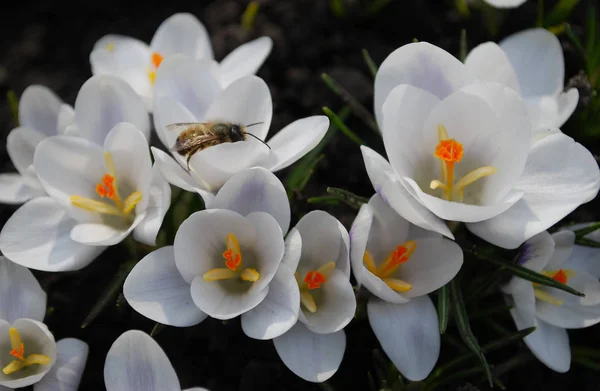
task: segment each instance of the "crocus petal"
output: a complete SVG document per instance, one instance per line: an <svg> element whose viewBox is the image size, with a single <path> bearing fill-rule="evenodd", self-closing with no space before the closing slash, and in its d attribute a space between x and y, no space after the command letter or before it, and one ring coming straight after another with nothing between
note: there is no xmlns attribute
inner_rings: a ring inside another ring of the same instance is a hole
<svg viewBox="0 0 600 391"><path fill-rule="evenodd" d="M21 204L33 198L44 196L45 192L40 188L33 187L29 186L29 182L25 178L18 174L14 173L15 174L0 174L0 203L9 204Z"/></svg>
<svg viewBox="0 0 600 391"><path fill-rule="evenodd" d="M57 124L58 116L62 102L49 88L39 85L32 85L25 89L19 101L19 121L21 126L30 128L40 132L48 136L57 135Z"/></svg>
<svg viewBox="0 0 600 391"><path fill-rule="evenodd" d="M468 229L488 242L504 248L515 248L531 237L549 228L580 205L594 198L600 187L600 173L595 159L587 149L569 137L559 132L538 140L533 146L527 161L522 177L515 188L525 193L524 197L505 212L489 220L468 225Z"/></svg>
<svg viewBox="0 0 600 391"><path fill-rule="evenodd" d="M494 7L499 8L514 8L519 6L523 4L523 3L528 0L482 0L486 3Z"/></svg>
<svg viewBox="0 0 600 391"><path fill-rule="evenodd" d="M31 167L34 162L34 153L37 146L41 141L47 137L45 134L31 128L19 127L12 130L7 137L6 149L15 167L19 173L30 181L32 181L27 177L32 177Z"/></svg>
<svg viewBox="0 0 600 391"><path fill-rule="evenodd" d="M303 268L316 270L324 264L331 261L336 262L336 269L340 270L348 278L350 277L349 250L349 236L344 226L333 216L323 211L315 210L302 217L296 226L302 238L302 252L300 263Z"/></svg>
<svg viewBox="0 0 600 391"><path fill-rule="evenodd" d="M88 246L73 241L70 237L70 231L77 222L69 217L63 208L51 198L41 197L30 201L17 210L6 223L0 233L0 249L4 255L12 261L23 266L36 270L53 271L67 271L78 270L86 266L92 261L103 251L105 247Z"/></svg>
<svg viewBox="0 0 600 391"><path fill-rule="evenodd" d="M544 364L554 371L562 373L567 372L570 368L571 354L568 335L566 330L549 324L536 318L535 324L536 330L524 338L525 343L536 357ZM521 330L530 326L521 319L517 311L513 309L510 312L516 325L517 329Z"/></svg>
<svg viewBox="0 0 600 391"><path fill-rule="evenodd" d="M143 69L149 65L150 54L150 50L147 44L137 39L121 35L110 34L102 37L95 43L94 48L90 56L90 61L93 74L111 74L122 77L124 71L131 69Z"/></svg>
<svg viewBox="0 0 600 391"><path fill-rule="evenodd" d="M292 164L302 157L316 146L324 137L329 127L329 119L325 116L313 116L297 120L286 126L276 134L268 141L271 151L269 159L262 165L271 171L277 171L285 168Z"/></svg>
<svg viewBox="0 0 600 391"><path fill-rule="evenodd" d="M108 133L118 122L130 122L142 132L148 141L150 136L150 128L149 117L144 103L138 95L126 82L119 78L111 75L96 75L84 83L79 92L75 102L76 122L82 137L102 145Z"/></svg>
<svg viewBox="0 0 600 391"><path fill-rule="evenodd" d="M211 205L211 208L232 210L244 216L257 211L268 213L276 219L280 226L283 233L288 232L291 216L289 201L284 187L280 180L273 174L269 171L263 168L252 168L240 172L229 179L219 191L214 201Z"/></svg>
<svg viewBox="0 0 600 391"><path fill-rule="evenodd" d="M368 302L367 307L369 322L384 351L402 374L411 381L419 381L425 379L435 365L439 356L440 348L440 338L437 313L430 298L426 295L411 300L404 304L391 304L374 298Z"/></svg>
<svg viewBox="0 0 600 391"><path fill-rule="evenodd" d="M549 261L552 259L556 246L554 239L547 231L543 231L525 242L516 261L516 263L538 273L547 267Z"/></svg>
<svg viewBox="0 0 600 391"><path fill-rule="evenodd" d="M572 231L564 230L552 234L552 238L555 244L554 251L551 258L548 262L546 269L551 270L557 270L561 268L570 257L572 253L574 245L575 239L575 235Z"/></svg>
<svg viewBox="0 0 600 391"><path fill-rule="evenodd" d="M300 294L297 282L294 276L294 272L285 265L280 265L275 276L269 285L269 292L262 302L254 308L242 315L241 320L242 329L246 335L252 338L263 340L267 340L275 338L285 333L297 323L300 306Z"/></svg>
<svg viewBox="0 0 600 391"><path fill-rule="evenodd" d="M87 360L89 349L88 345L81 340L70 338L59 340L56 344L57 354L56 361L48 373L39 382L34 385L34 391L77 391Z"/></svg>
<svg viewBox="0 0 600 391"><path fill-rule="evenodd" d="M123 294L130 305L138 312L148 318L160 323L178 327L186 327L195 325L203 321L208 316L197 308L192 299L190 292L190 284L183 279L176 266L173 246L167 246L154 251L143 258L133 269L128 276L123 287Z"/></svg>
<svg viewBox="0 0 600 391"><path fill-rule="evenodd" d="M281 262L282 265L285 265L292 270L296 270L298 266L302 253L302 238L299 231L294 227L289 232L286 237L284 242L285 248L284 256Z"/></svg>
<svg viewBox="0 0 600 391"><path fill-rule="evenodd" d="M407 84L424 90L442 99L464 86L476 81L475 77L471 75L460 61L446 51L428 43L422 42L404 45L389 55L380 66L376 76L375 83L374 104L376 117L379 124L383 124L382 107L390 92L398 85Z"/></svg>
<svg viewBox="0 0 600 391"><path fill-rule="evenodd" d="M546 29L540 28L535 28L522 31L512 35L501 41L499 45L506 54L514 68L518 78L522 97L529 97L555 94L563 90L564 76L564 59L561 45L557 37Z"/></svg>
<svg viewBox="0 0 600 391"><path fill-rule="evenodd" d="M178 13L171 16L161 23L156 32L151 42L150 47L152 51L157 52L164 57L178 53L187 54L195 58L203 58L212 59L213 55L211 43L207 31L201 22L193 15L189 13Z"/></svg>
<svg viewBox="0 0 600 391"><path fill-rule="evenodd" d="M270 92L266 83L258 77L250 75L239 79L232 83L215 99L206 112L205 119L209 121L218 120L222 121L226 120L230 122L242 125L247 125L260 123L246 130L262 140L266 138L272 119L272 101Z"/></svg>
<svg viewBox="0 0 600 391"><path fill-rule="evenodd" d="M487 42L474 47L465 60L465 65L467 69L478 77L481 81L496 82L508 87L518 93L520 92L519 82L514 69L507 56L501 48L496 44L492 42Z"/></svg>
<svg viewBox="0 0 600 391"><path fill-rule="evenodd" d="M273 340L275 348L279 356L287 367L296 375L304 380L316 383L324 382L333 376L341 364L346 345L346 337L343 330L329 334L316 334L307 329L302 323L298 322L295 326L282 336L278 337Z"/></svg>
<svg viewBox="0 0 600 391"><path fill-rule="evenodd" d="M452 239L454 238L448 227L443 220L436 216L411 195L405 187L395 178L395 174L390 164L380 155L368 147L360 146L368 176L375 190L385 202L397 212L401 216L417 226L439 233Z"/></svg>
<svg viewBox="0 0 600 391"><path fill-rule="evenodd" d="M118 228L102 223L81 223L76 225L72 228L70 233L71 239L79 243L95 246L111 246L119 243L129 235L146 216L145 212L137 214L133 222L128 227Z"/></svg>
<svg viewBox="0 0 600 391"><path fill-rule="evenodd" d="M179 136L178 132L167 130L166 126L177 123L193 123L202 121L202 119L196 118L192 112L186 107L175 99L169 96L163 95L156 95L154 99L153 108L153 120L156 132L164 146L168 149L172 149L174 147L176 140ZM184 162L183 156L180 161Z"/></svg>
<svg viewBox="0 0 600 391"><path fill-rule="evenodd" d="M57 126L58 135L71 135L73 134L68 134L70 130L75 124L75 113L74 109L71 105L67 104L62 104L58 113Z"/></svg>
<svg viewBox="0 0 600 391"><path fill-rule="evenodd" d="M567 91L552 95L547 95L539 97L530 97L525 100L534 129L541 128L556 128L560 127L566 122L576 109L579 101L579 93L576 88L572 88Z"/></svg>
<svg viewBox="0 0 600 391"><path fill-rule="evenodd" d="M152 181L147 192L148 202L145 209L146 217L134 228L133 235L136 240L145 244L152 246L156 246L156 238L162 224L165 216L170 206L171 200L171 189L169 184L164 178L155 163L152 169Z"/></svg>
<svg viewBox="0 0 600 391"><path fill-rule="evenodd" d="M268 56L271 51L273 44L271 37L261 37L241 45L228 54L220 63L220 70L222 77L222 85L226 87L239 78L249 75L255 74Z"/></svg>
<svg viewBox="0 0 600 391"><path fill-rule="evenodd" d="M124 333L113 343L107 355L104 368L104 380L107 391L155 391L180 390L180 383L173 367L163 350L149 335L137 330L132 330Z"/></svg>
<svg viewBox="0 0 600 391"><path fill-rule="evenodd" d="M42 321L45 315L46 309L46 294L42 289L39 283L30 271L24 267L9 261L6 257L0 256L0 318L11 323L20 318L27 318Z"/></svg>

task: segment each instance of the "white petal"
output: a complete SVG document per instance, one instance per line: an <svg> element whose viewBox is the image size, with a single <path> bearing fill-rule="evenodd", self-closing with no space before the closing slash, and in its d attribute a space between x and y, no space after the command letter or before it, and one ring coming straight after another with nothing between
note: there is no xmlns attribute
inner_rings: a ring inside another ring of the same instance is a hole
<svg viewBox="0 0 600 391"><path fill-rule="evenodd" d="M70 130L75 124L75 113L74 109L71 105L67 104L61 104L60 110L58 114L57 125L57 130L59 135L67 135Z"/></svg>
<svg viewBox="0 0 600 391"><path fill-rule="evenodd" d="M173 246L167 246L154 251L143 258L133 269L128 276L123 287L123 294L130 305L139 313L157 322L173 326L182 327L193 326L203 321L208 316L197 308L192 299L190 292L190 284L184 280L176 267Z"/></svg>
<svg viewBox="0 0 600 391"><path fill-rule="evenodd" d="M293 227L286 236L284 244L285 246L285 251L284 256L281 262L282 265L285 265L289 268L294 271L298 268L298 266L302 253L302 238L299 231L294 227Z"/></svg>
<svg viewBox="0 0 600 391"><path fill-rule="evenodd" d="M31 167L34 162L34 152L38 144L48 136L32 128L23 127L19 127L12 130L7 137L6 149L15 167L20 174L26 178L35 177L31 172Z"/></svg>
<svg viewBox="0 0 600 391"><path fill-rule="evenodd" d="M96 143L102 145L109 131L119 122L129 122L138 128L149 141L150 124L147 111L144 103L135 91L123 80L111 75L96 75L84 83L79 92L75 102L76 123L83 137Z"/></svg>
<svg viewBox="0 0 600 391"><path fill-rule="evenodd" d="M49 372L40 381L34 385L34 391L77 391L84 371L88 355L89 349L88 345L84 342L73 338L65 338L56 343L57 355L56 361Z"/></svg>
<svg viewBox="0 0 600 391"><path fill-rule="evenodd" d="M536 301L534 288L531 282L514 276L507 285L501 288L506 293L511 294L515 312L516 310L521 320L522 327L532 327L535 325L536 311Z"/></svg>
<svg viewBox="0 0 600 391"><path fill-rule="evenodd" d="M40 85L33 85L26 88L19 101L19 121L21 126L30 128L40 132L48 136L57 135L57 128L58 116L62 102L59 97L48 88Z"/></svg>
<svg viewBox="0 0 600 391"><path fill-rule="evenodd" d="M220 70L222 77L222 85L226 87L239 78L249 75L255 74L268 56L273 46L273 42L271 38L265 36L246 43L239 46L226 56L220 63Z"/></svg>
<svg viewBox="0 0 600 391"><path fill-rule="evenodd" d="M412 300L404 304L391 304L375 299L370 300L367 305L369 321L373 330L383 349L400 372L408 379L412 381L419 381L425 379L435 365L439 356L440 348L440 338L437 313L430 298L426 295Z"/></svg>
<svg viewBox="0 0 600 391"><path fill-rule="evenodd" d="M299 322L289 331L283 335L273 340L275 348L279 356L287 367L296 375L307 381L318 383L324 382L334 375L342 361L346 345L346 337L343 330L329 334L316 334L307 329L303 324Z"/></svg>
<svg viewBox="0 0 600 391"><path fill-rule="evenodd" d="M107 355L104 368L104 380L107 391L153 391L180 390L180 384L174 369L166 355L159 345L149 335L137 330L132 330L124 333L113 343Z"/></svg>
<svg viewBox="0 0 600 391"><path fill-rule="evenodd" d="M379 154L367 147L362 146L361 150L366 169L372 184L375 190L386 203L405 219L418 226L431 231L437 232L452 239L454 238L447 225L438 217L421 204L408 191L396 178L392 168L388 162Z"/></svg>
<svg viewBox="0 0 600 391"><path fill-rule="evenodd" d="M198 122L202 121L202 118L196 118L192 112L182 103L178 102L176 99L169 96L161 95L156 95L153 102L153 120L156 132L164 146L168 149L171 149L175 144L176 140L179 136L178 132L170 131L166 130L166 126L176 123L183 123Z"/></svg>
<svg viewBox="0 0 600 391"><path fill-rule="evenodd" d="M563 90L564 78L564 60L561 46L557 37L546 29L540 28L535 28L522 31L512 35L501 41L499 45L506 54L513 66L518 77L522 96L529 97L555 94Z"/></svg>
<svg viewBox="0 0 600 391"><path fill-rule="evenodd" d="M545 128L557 128L562 126L574 112L579 102L579 93L576 88L572 88L565 92L560 92L553 95L547 95L539 97L532 97L525 100L534 129Z"/></svg>
<svg viewBox="0 0 600 391"><path fill-rule="evenodd" d="M515 248L531 237L549 228L580 205L594 198L600 187L600 173L595 159L587 149L569 137L561 133L556 133L539 140L533 145L522 176L516 188L525 192L525 196L505 212L489 220L467 225L470 231L491 243L504 248Z"/></svg>
<svg viewBox="0 0 600 391"><path fill-rule="evenodd" d="M44 196L45 192L41 188L41 184L39 189L35 187L30 187L27 180L19 174L13 173L9 173L5 174L0 174L0 203L9 204L21 204L33 198Z"/></svg>
<svg viewBox="0 0 600 391"><path fill-rule="evenodd" d="M240 172L229 179L219 191L214 201L211 205L211 208L232 210L244 216L256 211L265 212L271 215L276 219L284 233L288 232L291 216L289 201L284 187L280 180L273 174L269 171L263 168L252 168Z"/></svg>
<svg viewBox="0 0 600 391"><path fill-rule="evenodd" d="M496 82L508 87L518 93L520 92L519 82L514 69L508 58L502 49L496 44L492 42L486 42L473 48L465 60L465 65L468 70L478 77L481 81Z"/></svg>
<svg viewBox="0 0 600 391"><path fill-rule="evenodd" d="M552 259L556 246L554 239L547 231L543 231L526 241L520 251L519 256L516 261L517 264L525 267L538 273L547 267L548 263Z"/></svg>
<svg viewBox="0 0 600 391"><path fill-rule="evenodd" d="M486 3L497 8L514 8L519 6L523 4L523 3L528 0L482 0Z"/></svg>
<svg viewBox="0 0 600 391"><path fill-rule="evenodd" d="M574 245L575 239L575 234L571 231L566 230L562 231L559 231L551 235L555 245L554 252L545 269L552 270L557 270L561 268L570 257L572 253Z"/></svg>
<svg viewBox="0 0 600 391"><path fill-rule="evenodd" d="M252 338L263 340L267 340L275 338L285 333L297 323L300 306L300 294L297 282L294 276L294 272L285 265L280 265L275 276L269 285L269 292L263 301L254 308L242 315L241 320L242 329L246 335Z"/></svg>
<svg viewBox="0 0 600 391"><path fill-rule="evenodd" d="M544 364L554 371L562 373L566 372L570 369L571 355L567 331L561 328L553 326L541 320L536 319L535 324L536 330L524 338L525 343L536 357ZM524 322L514 309L510 311L517 328L520 330L530 326Z"/></svg>
<svg viewBox="0 0 600 391"><path fill-rule="evenodd" d="M164 20L158 28L150 44L151 49L165 57L178 53L188 54L195 58L213 58L212 47L207 31L201 22L193 15L189 13L177 13Z"/></svg>
<svg viewBox="0 0 600 391"><path fill-rule="evenodd" d="M146 214L145 218L134 228L133 235L136 240L145 244L152 246L156 245L156 239L164 218L170 206L171 200L171 189L169 184L164 178L155 163L152 169L152 181L147 193L148 203L145 210Z"/></svg>
<svg viewBox="0 0 600 391"><path fill-rule="evenodd" d="M345 228L336 218L324 211L315 210L302 217L296 226L302 238L302 253L300 261L300 267L316 270L326 263L332 261L336 263L336 269L340 270L348 279L350 275L349 252L349 236Z"/></svg>
<svg viewBox="0 0 600 391"><path fill-rule="evenodd" d="M125 71L132 69L144 69L150 64L150 50L147 44L135 38L119 35L111 34L101 37L95 44L92 52L90 55L90 61L93 74L112 74L116 76L123 77Z"/></svg>
<svg viewBox="0 0 600 391"><path fill-rule="evenodd" d="M76 222L67 215L63 208L50 198L42 197L30 201L17 210L6 223L0 233L0 249L5 256L16 263L35 270L54 271L65 271L78 270L86 266L92 261L103 251L104 247L82 245L70 239L70 232Z"/></svg>
<svg viewBox="0 0 600 391"><path fill-rule="evenodd" d="M271 151L269 158L263 165L271 171L275 171L283 169L294 163L314 148L324 137L329 127L329 119L325 116L313 116L297 120L286 126L276 134L268 141Z"/></svg>
<svg viewBox="0 0 600 391"><path fill-rule="evenodd" d="M360 209L353 223L349 232L350 242L350 259L352 272L359 286L363 283L364 276L367 271L363 261L365 251L367 250L367 244L370 232L373 222L373 208L368 204L363 204Z"/></svg>
<svg viewBox="0 0 600 391"><path fill-rule="evenodd" d="M220 94L222 89L219 80L218 67L212 60L200 60L180 55L176 55L167 58L162 62L157 72L154 87L154 91L155 97L170 97L184 106L200 121L203 119L209 106L216 98Z"/></svg>
<svg viewBox="0 0 600 391"><path fill-rule="evenodd" d="M20 318L30 318L35 320L42 321L45 315L46 309L46 294L42 289L39 283L30 271L24 267L9 261L6 257L0 256L0 318L11 323Z"/></svg>
<svg viewBox="0 0 600 391"><path fill-rule="evenodd" d="M271 123L272 117L272 101L270 92L266 83L258 77L254 76L246 76L237 80L228 86L213 102L208 109L206 113L205 119L209 121L216 120L224 120L242 125L247 125L257 123L262 123L247 129L253 134L261 140L265 139Z"/></svg>
<svg viewBox="0 0 600 391"><path fill-rule="evenodd" d="M404 243L408 238L411 227L410 223L394 211L379 195L375 194L368 202L373 211L373 224L370 229L369 240L367 247L371 253L376 258L385 258L393 250L398 246Z"/></svg>
<svg viewBox="0 0 600 391"><path fill-rule="evenodd" d="M115 227L102 223L81 223L74 226L71 230L70 236L72 240L79 243L94 246L110 246L115 245L124 240L145 217L145 212L137 214L134 221L129 226L119 227Z"/></svg>
<svg viewBox="0 0 600 391"><path fill-rule="evenodd" d="M389 55L380 66L376 76L374 104L377 122L382 125L382 107L387 97L394 87L403 84L408 84L427 91L441 99L464 86L472 83L476 80L460 61L444 50L425 42L404 45Z"/></svg>

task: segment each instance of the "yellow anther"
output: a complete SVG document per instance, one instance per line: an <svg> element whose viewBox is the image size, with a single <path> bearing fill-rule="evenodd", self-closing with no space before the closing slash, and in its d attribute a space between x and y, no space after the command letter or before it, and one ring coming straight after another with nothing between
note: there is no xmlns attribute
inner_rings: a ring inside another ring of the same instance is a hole
<svg viewBox="0 0 600 391"><path fill-rule="evenodd" d="M125 200L124 205L123 211L125 214L129 214L141 200L142 196L141 192L137 191L128 196Z"/></svg>
<svg viewBox="0 0 600 391"><path fill-rule="evenodd" d="M152 85L156 84L155 83L156 75L156 71L148 71L148 76Z"/></svg>
<svg viewBox="0 0 600 391"><path fill-rule="evenodd" d="M386 284L388 286L395 291L400 292L406 292L412 289L412 285L402 280L398 279L388 278L383 279L383 280Z"/></svg>
<svg viewBox="0 0 600 391"><path fill-rule="evenodd" d="M317 309L317 306L315 301L311 293L307 291L302 291L300 295L301 302L304 307L311 313L315 313Z"/></svg>
<svg viewBox="0 0 600 391"><path fill-rule="evenodd" d="M123 216L124 212L115 206L104 202L91 199L79 196L71 196L70 200L73 205L86 210L102 214L110 215Z"/></svg>
<svg viewBox="0 0 600 391"><path fill-rule="evenodd" d="M10 355L14 355L13 352L14 351L20 350L24 350L24 345L21 339L20 335L18 331L15 327L11 327L9 330L9 335L11 343L12 350ZM21 356L23 355L21 352Z"/></svg>
<svg viewBox="0 0 600 391"><path fill-rule="evenodd" d="M413 240L410 240L395 248L377 268L371 254L368 250L364 252L363 259L364 263L367 269L376 276L383 280L389 287L398 292L405 292L412 289L412 285L402 280L394 278L390 278L398 269L402 264L408 261L416 249L418 244Z"/></svg>
<svg viewBox="0 0 600 391"><path fill-rule="evenodd" d="M336 265L336 263L332 261L329 262L317 269L317 272L320 273L327 278L328 278L335 269Z"/></svg>
<svg viewBox="0 0 600 391"><path fill-rule="evenodd" d="M375 274L377 269L372 256L370 252L366 250L363 257L363 260L366 267L371 273Z"/></svg>
<svg viewBox="0 0 600 391"><path fill-rule="evenodd" d="M463 192L465 187L471 184L477 180L495 173L498 170L494 167L490 166L484 166L470 172L464 176L458 181L456 185L458 188L460 201L463 202Z"/></svg>
<svg viewBox="0 0 600 391"><path fill-rule="evenodd" d="M258 281L260 277L259 272L254 269L248 268L243 271L241 275L241 279L245 281L254 282Z"/></svg>
<svg viewBox="0 0 600 391"><path fill-rule="evenodd" d="M438 124L438 139L441 143L441 141L449 139L449 136L447 130L444 125L440 124Z"/></svg>
<svg viewBox="0 0 600 391"><path fill-rule="evenodd" d="M23 368L36 364L40 364L42 365L49 364L51 360L48 356L40 354L32 354L25 357L25 347L23 342L17 329L13 327L9 328L9 333L11 344L11 348L10 355L17 358L3 368L3 372L5 375L9 375Z"/></svg>
<svg viewBox="0 0 600 391"><path fill-rule="evenodd" d="M239 243L236 237L232 232L226 238L226 249L223 253L223 258L225 258L225 263L227 267L232 270L235 270L242 265L242 255Z"/></svg>
<svg viewBox="0 0 600 391"><path fill-rule="evenodd" d="M229 279L238 278L244 281L255 282L260 279L260 273L255 269L251 268L247 268L240 272L240 267L242 263L242 255L239 243L236 237L232 232L226 236L226 250L221 254L225 261L226 268L217 268L210 270L203 275L203 279L210 282Z"/></svg>
<svg viewBox="0 0 600 391"><path fill-rule="evenodd" d="M203 279L210 282L214 281L230 279L238 277L239 274L234 271L227 268L216 268L207 272L203 275Z"/></svg>
<svg viewBox="0 0 600 391"><path fill-rule="evenodd" d="M555 297L543 290L539 288L534 288L534 296L539 300L555 305L559 306L563 304L563 301L555 298Z"/></svg>

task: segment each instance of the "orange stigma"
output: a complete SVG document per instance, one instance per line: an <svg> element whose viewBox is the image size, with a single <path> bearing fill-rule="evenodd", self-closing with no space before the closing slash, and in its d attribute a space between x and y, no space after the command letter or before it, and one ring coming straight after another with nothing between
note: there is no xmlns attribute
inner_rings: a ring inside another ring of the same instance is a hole
<svg viewBox="0 0 600 391"><path fill-rule="evenodd" d="M164 58L165 57L156 52L153 52L152 55L151 59L153 64L156 69L158 69L162 62Z"/></svg>
<svg viewBox="0 0 600 391"><path fill-rule="evenodd" d="M563 284L567 284L568 280L568 276L567 274L563 269L559 269L551 278Z"/></svg>
<svg viewBox="0 0 600 391"><path fill-rule="evenodd" d="M417 245L414 240L410 240L395 248L381 264L379 267L376 266L373 257L367 249L362 257L366 268L370 272L381 279L388 286L395 291L400 292L404 292L408 291L412 288L411 284L399 279L391 277L402 264L408 261L416 249Z"/></svg>
<svg viewBox="0 0 600 391"><path fill-rule="evenodd" d="M250 268L241 269L242 263L242 254L240 245L236 236L232 232L226 236L226 250L221 254L225 261L226 268L215 268L208 271L203 275L204 280L210 282L222 280L239 279L249 282L257 282L260 278L260 274L256 269Z"/></svg>
<svg viewBox="0 0 600 391"><path fill-rule="evenodd" d="M447 139L445 140L441 140L436 147L434 155L448 163L456 163L460 162L463 156L464 152L462 144L453 139Z"/></svg>
<svg viewBox="0 0 600 391"><path fill-rule="evenodd" d="M10 353L12 356L22 361L24 360L24 355L25 351L24 347L24 343L21 342L20 346L18 350L16 348L11 350Z"/></svg>
<svg viewBox="0 0 600 391"><path fill-rule="evenodd" d="M116 194L114 186L114 177L109 174L105 174L102 179L102 181L97 184L96 189L97 194L102 198L107 197L112 200L115 200Z"/></svg>
<svg viewBox="0 0 600 391"><path fill-rule="evenodd" d="M229 270L236 270L237 268L241 263L241 255L239 254L234 254L232 249L226 249L228 250L224 251L222 255L225 260L225 264Z"/></svg>
<svg viewBox="0 0 600 391"><path fill-rule="evenodd" d="M322 284L326 282L327 281L327 277L325 275L318 271L314 271L310 270L312 271L308 271L304 279L304 281L306 284L308 289L311 290L320 288Z"/></svg>

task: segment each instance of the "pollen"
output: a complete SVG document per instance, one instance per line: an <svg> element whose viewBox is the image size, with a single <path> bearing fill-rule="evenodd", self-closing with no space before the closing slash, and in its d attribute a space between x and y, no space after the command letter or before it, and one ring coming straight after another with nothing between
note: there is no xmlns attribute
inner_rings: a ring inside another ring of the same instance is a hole
<svg viewBox="0 0 600 391"><path fill-rule="evenodd" d="M152 63L156 69L158 69L162 62L164 58L165 57L161 55L157 52L153 52L151 57Z"/></svg>
<svg viewBox="0 0 600 391"><path fill-rule="evenodd" d="M336 263L332 261L326 263L317 270L309 270L303 280L300 276L298 272L295 273L295 277L300 290L301 297L301 303L306 310L312 313L316 312L318 308L317 302L313 294L314 291L321 288L326 283L336 267Z"/></svg>
<svg viewBox="0 0 600 391"><path fill-rule="evenodd" d="M21 369L35 364L44 365L49 364L51 360L48 356L40 354L32 354L25 357L25 346L18 331L15 327L11 327L9 330L11 345L10 355L17 358L3 368L3 372L5 375L9 375Z"/></svg>
<svg viewBox="0 0 600 391"><path fill-rule="evenodd" d="M241 269L243 257L239 242L235 234L231 233L227 235L225 240L226 248L222 255L226 268L214 268L203 274L203 279L208 282L233 279L240 279L249 282L257 282L260 278L260 274L256 269L252 268Z"/></svg>
<svg viewBox="0 0 600 391"><path fill-rule="evenodd" d="M409 240L401 245L397 246L384 260L379 267L377 267L372 255L368 250L364 252L363 259L366 268L373 274L378 277L393 290L399 292L405 292L412 289L412 285L402 280L392 277L402 264L406 263L411 257L417 247L417 243L413 240Z"/></svg>

